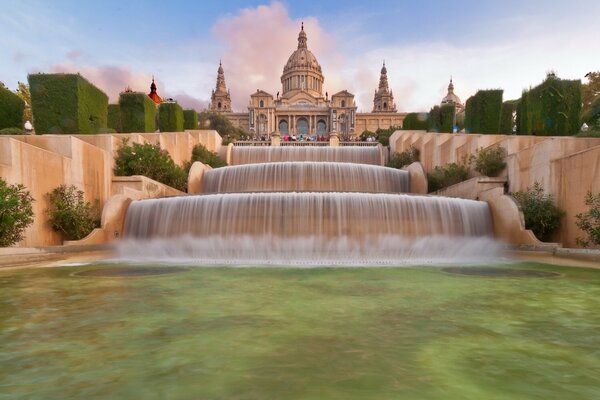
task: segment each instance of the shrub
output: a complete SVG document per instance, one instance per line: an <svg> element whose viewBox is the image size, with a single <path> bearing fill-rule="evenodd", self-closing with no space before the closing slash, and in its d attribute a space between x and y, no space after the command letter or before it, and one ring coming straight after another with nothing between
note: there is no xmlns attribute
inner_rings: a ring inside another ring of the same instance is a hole
<svg viewBox="0 0 600 400"><path fill-rule="evenodd" d="M33 213L32 204L34 200L22 184L9 185L4 179L0 178L0 247L8 247L22 240L24 231L33 221Z"/></svg>
<svg viewBox="0 0 600 400"><path fill-rule="evenodd" d="M22 129L18 128L5 128L0 130L0 135L23 135L27 133Z"/></svg>
<svg viewBox="0 0 600 400"><path fill-rule="evenodd" d="M428 115L427 126L427 131L430 132L440 132L441 128L441 111L439 106L434 106L430 111Z"/></svg>
<svg viewBox="0 0 600 400"><path fill-rule="evenodd" d="M184 123L184 129L195 130L199 129L198 128L198 113L193 109L185 109L184 111L183 109Z"/></svg>
<svg viewBox="0 0 600 400"><path fill-rule="evenodd" d="M577 238L576 240L579 245L583 247L588 247L590 244L595 246L600 245L600 193L594 194L589 190L585 198L585 203L589 208L586 212L577 214L576 217L576 226L587 234L587 238Z"/></svg>
<svg viewBox="0 0 600 400"><path fill-rule="evenodd" d="M217 131L223 139L223 144L227 144L236 141L242 136L246 134L242 129L234 126L229 119L222 115L215 112L205 111L199 114L199 126L203 129L211 129Z"/></svg>
<svg viewBox="0 0 600 400"><path fill-rule="evenodd" d="M452 133L454 129L456 112L456 108L454 104L445 104L440 107L440 132L447 133Z"/></svg>
<svg viewBox="0 0 600 400"><path fill-rule="evenodd" d="M184 127L184 120L183 111L181 107L177 103L171 102L165 102L160 104L159 109L159 128L161 132L182 132Z"/></svg>
<svg viewBox="0 0 600 400"><path fill-rule="evenodd" d="M106 94L78 74L33 74L28 76L30 86L32 110L36 132L40 134L52 133L57 134L63 133L68 134L91 134L98 133L100 129L107 127L108 98Z"/></svg>
<svg viewBox="0 0 600 400"><path fill-rule="evenodd" d="M156 105L145 93L127 92L122 92L119 98L120 116L122 127L121 131L125 133L140 132L154 132L156 129Z"/></svg>
<svg viewBox="0 0 600 400"><path fill-rule="evenodd" d="M389 144L389 139L394 132L401 129L401 128L394 126L392 126L386 129L380 128L378 128L375 132L375 134L378 142L382 144L384 146L388 146Z"/></svg>
<svg viewBox="0 0 600 400"><path fill-rule="evenodd" d="M18 128L22 127L23 121L23 115L25 107L25 102L16 94L4 87L0 86L0 129L9 128Z"/></svg>
<svg viewBox="0 0 600 400"><path fill-rule="evenodd" d="M409 148L399 153L394 153L389 162L388 166L393 168L400 169L417 161L419 161L420 153L419 149L411 145Z"/></svg>
<svg viewBox="0 0 600 400"><path fill-rule="evenodd" d="M203 144L198 144L193 147L191 160L185 163L184 168L185 171L189 171L189 170L194 162L198 161L210 166L213 168L218 168L222 167L227 166L226 161L221 158L216 152L209 151Z"/></svg>
<svg viewBox="0 0 600 400"><path fill-rule="evenodd" d="M531 230L537 238L543 241L548 240L552 232L559 227L561 217L564 215L564 212L556 206L552 195L545 194L541 185L539 182L535 182L532 188L528 187L526 191L519 191L512 194L512 195L520 206L524 215L526 228Z"/></svg>
<svg viewBox="0 0 600 400"><path fill-rule="evenodd" d="M429 192L433 192L455 184L459 183L468 179L468 169L466 164L451 163L444 166L436 166L432 172L427 175Z"/></svg>
<svg viewBox="0 0 600 400"><path fill-rule="evenodd" d="M511 101L507 101L502 104L501 112L499 133L508 134L513 134L513 127L515 123L515 116L517 109L518 100Z"/></svg>
<svg viewBox="0 0 600 400"><path fill-rule="evenodd" d="M78 189L73 185L68 186L63 184L56 188L51 192L47 194L49 207L46 211L49 217L49 222L54 230L59 232L68 240L79 240L84 238L92 232L92 230L100 226L100 220L97 208L84 200L84 192Z"/></svg>
<svg viewBox="0 0 600 400"><path fill-rule="evenodd" d="M483 175L491 177L497 176L506 166L505 160L507 153L505 148L499 145L495 145L487 148L480 148L478 149L474 158L475 166L475 170Z"/></svg>
<svg viewBox="0 0 600 400"><path fill-rule="evenodd" d="M120 104L108 104L107 124L107 128L111 129L116 132L122 132L122 126L121 117Z"/></svg>
<svg viewBox="0 0 600 400"><path fill-rule="evenodd" d="M503 90L498 89L496 90L480 90L473 96L467 100L466 104L465 127L466 131L471 133L494 134L498 133L500 129L500 118L502 103Z"/></svg>
<svg viewBox="0 0 600 400"><path fill-rule="evenodd" d="M404 119L402 129L405 130L427 130L428 124L427 122L428 118L428 113L408 113Z"/></svg>
<svg viewBox="0 0 600 400"><path fill-rule="evenodd" d="M128 144L128 140L124 139L122 145L118 150L115 159L114 175L119 176L123 176L142 175L182 191L186 191L187 185L187 176L184 170L180 166L176 165L166 150L161 149L158 144L153 145L148 143L143 144L137 143Z"/></svg>

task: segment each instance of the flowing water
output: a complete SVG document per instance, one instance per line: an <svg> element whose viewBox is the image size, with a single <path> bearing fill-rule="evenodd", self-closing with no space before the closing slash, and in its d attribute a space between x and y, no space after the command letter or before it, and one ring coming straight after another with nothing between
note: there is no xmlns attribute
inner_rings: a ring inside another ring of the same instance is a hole
<svg viewBox="0 0 600 400"><path fill-rule="evenodd" d="M246 146L233 146L232 153L231 165L236 165L277 162L298 161L329 162L340 162L379 165L383 163L381 150L379 146L367 147L342 147L300 146L296 147L290 146L260 146L256 147Z"/></svg>
<svg viewBox="0 0 600 400"><path fill-rule="evenodd" d="M351 192L390 193L408 193L410 189L409 175L407 171L371 165L350 163L318 162L308 162L280 162L242 165L216 169L205 172L203 178L203 193L280 192Z"/></svg>

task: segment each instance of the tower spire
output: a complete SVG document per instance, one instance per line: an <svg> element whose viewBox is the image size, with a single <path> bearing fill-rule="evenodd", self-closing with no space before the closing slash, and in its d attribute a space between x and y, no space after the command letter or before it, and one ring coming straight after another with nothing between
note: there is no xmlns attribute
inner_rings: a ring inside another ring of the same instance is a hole
<svg viewBox="0 0 600 400"><path fill-rule="evenodd" d="M373 112L396 112L396 108L392 92L389 88L388 80L387 75L387 69L385 64L385 60L383 60L383 64L380 73L380 77L378 89L375 91L374 100L374 105Z"/></svg>
<svg viewBox="0 0 600 400"><path fill-rule="evenodd" d="M216 87L213 91L211 97L210 109L216 111L231 112L231 98L228 90L227 90L223 66L222 65L222 60L219 60L219 65L217 73Z"/></svg>
<svg viewBox="0 0 600 400"><path fill-rule="evenodd" d="M307 36L304 30L303 25L303 21L301 24L301 30L298 37L298 49L304 48L305 50L307 47Z"/></svg>

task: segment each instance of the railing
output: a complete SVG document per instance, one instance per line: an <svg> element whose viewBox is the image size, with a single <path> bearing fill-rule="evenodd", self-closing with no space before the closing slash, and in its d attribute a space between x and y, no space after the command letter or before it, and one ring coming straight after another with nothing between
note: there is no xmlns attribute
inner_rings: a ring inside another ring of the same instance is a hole
<svg viewBox="0 0 600 400"><path fill-rule="evenodd" d="M330 145L329 141L286 141L282 141L279 146L328 146Z"/></svg>
<svg viewBox="0 0 600 400"><path fill-rule="evenodd" d="M340 141L339 146L347 146L366 147L374 147L378 145L380 143L378 142L369 142L355 141L353 142L341 142Z"/></svg>
<svg viewBox="0 0 600 400"><path fill-rule="evenodd" d="M252 146L271 146L271 142L269 141L237 141L232 144L237 147Z"/></svg>
<svg viewBox="0 0 600 400"><path fill-rule="evenodd" d="M282 146L319 146L323 147L330 146L330 141L281 141L279 145ZM378 142L347 141L349 142L339 142L339 146L350 147L375 147L380 143ZM232 144L236 147L268 146L272 145L271 141L237 141Z"/></svg>

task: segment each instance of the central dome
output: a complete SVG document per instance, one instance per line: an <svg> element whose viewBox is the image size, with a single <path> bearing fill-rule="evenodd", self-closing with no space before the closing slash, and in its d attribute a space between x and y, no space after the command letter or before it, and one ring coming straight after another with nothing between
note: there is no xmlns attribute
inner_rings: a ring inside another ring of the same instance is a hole
<svg viewBox="0 0 600 400"><path fill-rule="evenodd" d="M291 96L299 91L304 91L308 92L315 97L322 97L322 85L324 81L321 67L313 53L307 47L307 36L302 26L298 38L298 47L290 56L283 70L281 80L283 87L283 98Z"/></svg>

